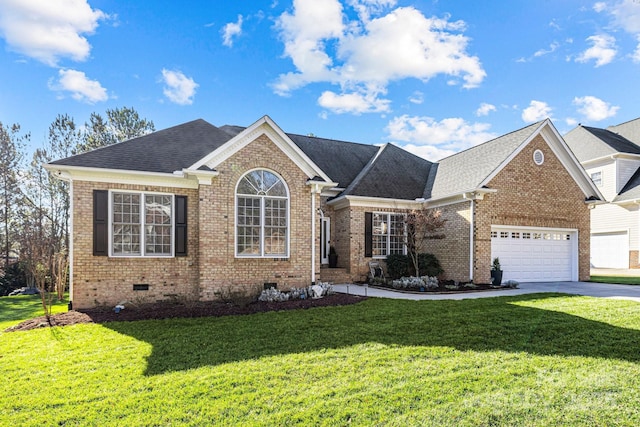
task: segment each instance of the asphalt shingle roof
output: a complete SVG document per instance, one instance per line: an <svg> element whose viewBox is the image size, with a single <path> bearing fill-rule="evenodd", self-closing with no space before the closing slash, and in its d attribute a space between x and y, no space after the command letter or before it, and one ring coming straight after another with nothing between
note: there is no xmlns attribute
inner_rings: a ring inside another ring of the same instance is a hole
<svg viewBox="0 0 640 427"><path fill-rule="evenodd" d="M412 154L392 144L385 144L351 184L342 194L351 195L411 200L423 197L424 188L431 170L433 163Z"/></svg>
<svg viewBox="0 0 640 427"><path fill-rule="evenodd" d="M363 144L323 138L293 134L286 135L322 170L331 178L331 180L338 183L338 187L345 188L350 185L360 172L369 162L378 151L378 147L367 144ZM234 137L246 128L238 126L225 125L220 128Z"/></svg>
<svg viewBox="0 0 640 427"><path fill-rule="evenodd" d="M77 166L84 167L169 173L187 168L231 139L229 134L201 119L193 121L109 146L63 159L51 162L54 165Z"/></svg>
<svg viewBox="0 0 640 427"><path fill-rule="evenodd" d="M544 123L541 121L453 155L438 162L437 171L430 179L424 193L424 198L439 198L466 191L477 189L484 180L494 171L526 140Z"/></svg>
<svg viewBox="0 0 640 427"><path fill-rule="evenodd" d="M640 117L618 125L607 127L609 128L606 129L623 136L630 141L640 145Z"/></svg>

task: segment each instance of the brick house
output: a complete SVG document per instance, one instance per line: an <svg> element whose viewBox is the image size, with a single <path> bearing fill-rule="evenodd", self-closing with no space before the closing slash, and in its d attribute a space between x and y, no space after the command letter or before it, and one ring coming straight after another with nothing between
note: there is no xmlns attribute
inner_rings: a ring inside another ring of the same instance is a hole
<svg viewBox="0 0 640 427"><path fill-rule="evenodd" d="M627 122L604 129L579 125L564 136L565 141L574 153L604 197L607 203L599 205L591 211L591 266L598 268L640 268L640 117Z"/></svg>
<svg viewBox="0 0 640 427"><path fill-rule="evenodd" d="M50 172L70 183L72 220L71 269L71 297L74 308L111 305L123 300L151 302L170 298L212 300L229 291L261 289L267 283L284 289L317 281L356 281L366 279L369 260L384 260L387 254L404 252L404 216L408 210L424 206L440 210L447 220L444 239L434 241L429 250L440 259L447 279L488 283L493 256L501 259L505 277L524 281L585 280L589 278L589 206L603 198L549 120L541 121L432 164L391 144L377 146L288 134L266 116L246 128L234 126L215 127L201 119L44 165ZM338 254L338 268L327 268L330 245Z"/></svg>

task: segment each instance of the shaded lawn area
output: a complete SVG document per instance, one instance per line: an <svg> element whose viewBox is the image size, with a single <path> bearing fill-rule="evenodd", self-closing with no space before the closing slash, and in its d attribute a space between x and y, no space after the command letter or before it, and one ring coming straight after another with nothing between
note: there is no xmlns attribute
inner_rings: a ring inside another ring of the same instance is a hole
<svg viewBox="0 0 640 427"><path fill-rule="evenodd" d="M619 284L640 285L640 276L591 276L590 281L600 283Z"/></svg>
<svg viewBox="0 0 640 427"><path fill-rule="evenodd" d="M634 302L548 294L455 301L414 301L370 299L356 305L218 318L180 319L79 325L71 327L0 334L0 374L6 380L0 383L0 425L401 425L640 425L640 304Z"/></svg>
<svg viewBox="0 0 640 427"><path fill-rule="evenodd" d="M17 324L24 320L45 315L41 303L40 295L20 295L9 297L0 297L0 332L9 327ZM67 312L67 301L58 302L54 296L52 308L52 314Z"/></svg>

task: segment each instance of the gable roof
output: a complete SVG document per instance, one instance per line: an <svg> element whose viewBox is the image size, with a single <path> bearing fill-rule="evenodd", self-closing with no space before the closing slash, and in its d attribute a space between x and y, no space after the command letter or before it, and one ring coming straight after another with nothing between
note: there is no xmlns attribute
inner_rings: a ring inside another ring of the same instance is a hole
<svg viewBox="0 0 640 427"><path fill-rule="evenodd" d="M427 180L433 163L412 154L392 144L386 144L379 148L378 152L345 190L342 195L349 195L395 199L412 200L422 198Z"/></svg>
<svg viewBox="0 0 640 427"><path fill-rule="evenodd" d="M640 147L623 136L609 130L579 125L564 136L565 140L580 162L584 162L621 153L640 155Z"/></svg>
<svg viewBox="0 0 640 427"><path fill-rule="evenodd" d="M378 147L371 145L324 138L287 133L286 135L319 167L341 188L345 188L351 184L359 173L378 152ZM239 126L223 125L219 128L234 136L247 129Z"/></svg>
<svg viewBox="0 0 640 427"><path fill-rule="evenodd" d="M185 123L136 138L63 159L54 161L50 163L52 165L121 170L172 173L183 169L221 146L230 139L229 134L201 119Z"/></svg>
<svg viewBox="0 0 640 427"><path fill-rule="evenodd" d="M448 157L438 162L437 171L431 182L425 189L424 198L439 198L459 193L478 189L487 178L503 164L508 157L522 144L532 136L546 121L538 122Z"/></svg>
<svg viewBox="0 0 640 427"><path fill-rule="evenodd" d="M607 130L618 134L635 143L640 145L640 117L621 124L608 127Z"/></svg>

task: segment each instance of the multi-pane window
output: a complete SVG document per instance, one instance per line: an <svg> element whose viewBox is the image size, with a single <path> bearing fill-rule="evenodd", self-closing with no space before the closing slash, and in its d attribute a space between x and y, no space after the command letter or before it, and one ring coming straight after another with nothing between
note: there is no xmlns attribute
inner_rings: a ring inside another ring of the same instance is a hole
<svg viewBox="0 0 640 427"><path fill-rule="evenodd" d="M602 172L600 171L596 172L594 172L590 175L593 182L596 186L601 187L602 185Z"/></svg>
<svg viewBox="0 0 640 427"><path fill-rule="evenodd" d="M289 198L286 185L281 179L273 173L266 170L254 170L244 175L238 183L236 198L237 209L236 236L236 250L237 256L257 257L288 257L288 238L289 234L288 219Z"/></svg>
<svg viewBox="0 0 640 427"><path fill-rule="evenodd" d="M406 237L405 218L403 214L383 213L373 213L372 222L372 253L374 257L383 257L392 254L405 254L405 243Z"/></svg>
<svg viewBox="0 0 640 427"><path fill-rule="evenodd" d="M173 195L113 192L111 199L111 231L112 255L117 256L172 256L172 229Z"/></svg>

